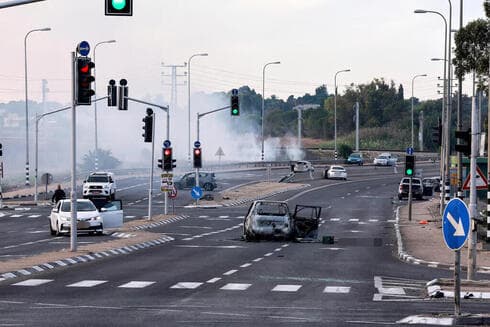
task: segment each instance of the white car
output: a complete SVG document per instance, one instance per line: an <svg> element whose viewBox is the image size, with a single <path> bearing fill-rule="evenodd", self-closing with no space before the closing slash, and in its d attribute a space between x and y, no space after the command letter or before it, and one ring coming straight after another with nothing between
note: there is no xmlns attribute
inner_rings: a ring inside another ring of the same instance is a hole
<svg viewBox="0 0 490 327"><path fill-rule="evenodd" d="M114 181L114 177L113 173L107 172L93 172L95 173L90 173L86 180L83 183L83 198L108 198L114 201L116 192L116 184Z"/></svg>
<svg viewBox="0 0 490 327"><path fill-rule="evenodd" d="M374 159L373 164L377 166L391 166L396 164L397 160L397 158L393 156L389 153L383 153Z"/></svg>
<svg viewBox="0 0 490 327"><path fill-rule="evenodd" d="M311 171L312 172L314 171L314 167L312 166L311 162L307 161L297 161L294 165L293 170L295 173L300 172L307 172Z"/></svg>
<svg viewBox="0 0 490 327"><path fill-rule="evenodd" d="M347 173L344 167L343 166L333 165L324 171L324 178L328 178L327 179L331 178L347 180Z"/></svg>
<svg viewBox="0 0 490 327"><path fill-rule="evenodd" d="M93 202L87 199L77 199L77 232L87 232L91 234L96 233L100 235L103 234L104 228L113 228L122 226L123 218L123 213L120 200L102 203L99 210ZM50 234L58 236L64 233L70 233L71 229L71 200L65 199L58 202L53 209L49 218L50 228Z"/></svg>

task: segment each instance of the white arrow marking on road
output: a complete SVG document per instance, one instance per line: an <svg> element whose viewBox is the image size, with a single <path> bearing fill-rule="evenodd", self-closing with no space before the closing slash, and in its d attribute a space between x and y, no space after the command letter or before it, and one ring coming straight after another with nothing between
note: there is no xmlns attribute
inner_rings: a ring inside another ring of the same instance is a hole
<svg viewBox="0 0 490 327"><path fill-rule="evenodd" d="M465 236L465 234L463 226L459 217L457 224L454 218L451 214L452 213L448 213L447 218L448 220L454 228L455 230L455 234L454 232L453 236Z"/></svg>

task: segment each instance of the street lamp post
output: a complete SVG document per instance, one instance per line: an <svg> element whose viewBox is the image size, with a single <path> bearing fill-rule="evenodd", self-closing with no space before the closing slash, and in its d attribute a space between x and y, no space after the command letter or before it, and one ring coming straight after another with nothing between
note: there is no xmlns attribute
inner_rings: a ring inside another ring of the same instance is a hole
<svg viewBox="0 0 490 327"><path fill-rule="evenodd" d="M208 54L206 53L198 53L200 54L195 54L190 57L187 63L188 65L188 117L188 161L190 165L191 159L191 61L193 57L200 56L208 56Z"/></svg>
<svg viewBox="0 0 490 327"><path fill-rule="evenodd" d="M334 97L334 152L335 160L337 160L337 99L336 101L337 95L337 76L339 73L346 72L350 72L350 69L344 69L346 70L341 70L336 72L334 76L334 86L335 90Z"/></svg>
<svg viewBox="0 0 490 327"><path fill-rule="evenodd" d="M412 88L411 93L412 91L411 102L411 146L413 149L414 145L414 82L417 77L425 77L428 75L426 74L421 74L419 75L415 75L412 79Z"/></svg>
<svg viewBox="0 0 490 327"><path fill-rule="evenodd" d="M262 98L261 119L261 161L264 161L264 119L265 99L265 70L267 66L275 64L280 64L280 60L275 62L271 62L267 63L263 66L263 87Z"/></svg>
<svg viewBox="0 0 490 327"><path fill-rule="evenodd" d="M94 155L95 171L99 170L98 169L98 134L97 113L97 102L94 102L94 131L95 135L94 136L95 144ZM96 63L95 58L96 60L96 48L101 44L110 43L114 43L117 41L115 40L106 40L108 41L103 41L96 44L94 48L94 53L93 60L94 64ZM97 66L95 65L93 71L94 69L94 91L95 89L94 99L98 98L97 97L96 78L96 70Z"/></svg>
<svg viewBox="0 0 490 327"><path fill-rule="evenodd" d="M34 32L41 31L49 31L52 29L48 27L47 28L35 29L31 30L25 35L24 42L24 48L25 70L25 120L26 154L26 164L25 168L26 176L25 185L30 185L29 178L29 122L28 99L28 92L27 69L27 39L30 34Z"/></svg>

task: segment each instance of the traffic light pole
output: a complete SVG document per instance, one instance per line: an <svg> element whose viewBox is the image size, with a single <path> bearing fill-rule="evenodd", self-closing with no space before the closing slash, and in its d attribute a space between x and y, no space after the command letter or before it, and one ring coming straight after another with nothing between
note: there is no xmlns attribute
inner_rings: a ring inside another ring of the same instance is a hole
<svg viewBox="0 0 490 327"><path fill-rule="evenodd" d="M152 220L152 207L153 187L154 164L154 155L155 133L155 114L156 113L152 112L152 141L151 162L150 174L148 204L148 220ZM165 208L166 210L167 206L165 203Z"/></svg>
<svg viewBox="0 0 490 327"><path fill-rule="evenodd" d="M166 128L166 139L169 141L170 137L169 133L170 125L169 106L163 106L156 104L136 99L132 98L126 96L125 99L138 103L156 107L166 112L167 123ZM153 177L154 155L154 137L155 125L155 121L153 118L152 152L152 161L150 179L149 202L148 206L149 208L149 214L148 219L151 220L152 193L153 181ZM164 214L166 215L168 212L168 193L164 191Z"/></svg>
<svg viewBox="0 0 490 327"><path fill-rule="evenodd" d="M200 136L200 118L201 118L207 115L217 112L229 109L232 106L228 106L224 107L209 111L205 113L199 114L201 113L197 113L197 139L199 142ZM199 168L196 168L195 175L195 186L199 186Z"/></svg>

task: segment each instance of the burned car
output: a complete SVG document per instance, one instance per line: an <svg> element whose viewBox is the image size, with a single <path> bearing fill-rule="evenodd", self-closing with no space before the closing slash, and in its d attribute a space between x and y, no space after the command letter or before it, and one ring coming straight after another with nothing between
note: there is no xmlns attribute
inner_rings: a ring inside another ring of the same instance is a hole
<svg viewBox="0 0 490 327"><path fill-rule="evenodd" d="M321 211L321 207L305 206L297 205L292 216L290 212L287 203L282 201L257 200L252 203L244 220L243 235L244 239L248 241L269 238L295 239L312 238L316 238Z"/></svg>

